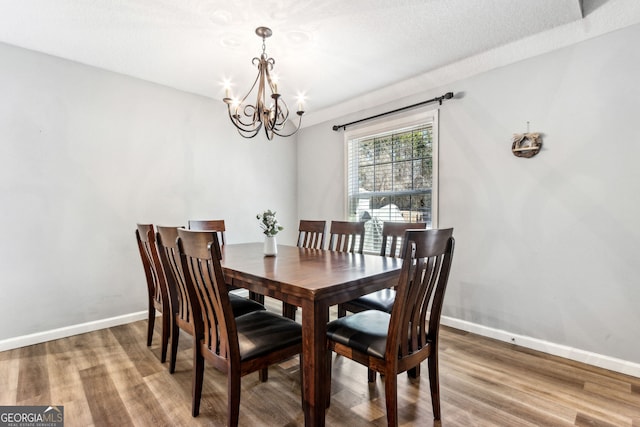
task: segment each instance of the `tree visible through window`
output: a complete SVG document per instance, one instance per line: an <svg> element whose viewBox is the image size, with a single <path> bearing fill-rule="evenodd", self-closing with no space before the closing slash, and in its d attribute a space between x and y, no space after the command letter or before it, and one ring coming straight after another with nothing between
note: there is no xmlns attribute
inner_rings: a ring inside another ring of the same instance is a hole
<svg viewBox="0 0 640 427"><path fill-rule="evenodd" d="M435 154L437 152L434 112L426 118L423 114L419 123L381 132L368 134L361 132L354 138L347 137L348 187L348 219L352 221L366 221L365 251L375 253L380 251L382 225L384 221L409 222L426 222L429 229L434 224L436 208L434 166L438 166Z"/></svg>

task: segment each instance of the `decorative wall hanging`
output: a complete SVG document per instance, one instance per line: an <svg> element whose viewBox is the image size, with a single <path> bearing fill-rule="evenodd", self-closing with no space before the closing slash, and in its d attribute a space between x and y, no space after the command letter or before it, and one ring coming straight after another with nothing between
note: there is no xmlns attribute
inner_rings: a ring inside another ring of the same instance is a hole
<svg viewBox="0 0 640 427"><path fill-rule="evenodd" d="M517 157L529 158L535 156L540 151L542 144L542 138L539 133L529 133L529 122L527 122L527 133L517 134L513 134L512 153Z"/></svg>
<svg viewBox="0 0 640 427"><path fill-rule="evenodd" d="M522 157L529 158L535 156L540 151L542 144L542 140L539 134L535 133L527 133L523 134L514 134L513 138L512 149L513 154L517 157Z"/></svg>

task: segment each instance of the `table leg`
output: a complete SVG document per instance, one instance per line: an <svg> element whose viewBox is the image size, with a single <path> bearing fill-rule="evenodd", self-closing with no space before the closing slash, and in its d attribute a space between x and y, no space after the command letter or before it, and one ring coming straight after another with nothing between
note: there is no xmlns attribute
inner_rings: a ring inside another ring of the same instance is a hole
<svg viewBox="0 0 640 427"><path fill-rule="evenodd" d="M325 390L326 352L326 326L329 317L327 305L311 301L304 301L302 305L303 357L303 377L305 426L321 427L325 425L326 394L331 391Z"/></svg>

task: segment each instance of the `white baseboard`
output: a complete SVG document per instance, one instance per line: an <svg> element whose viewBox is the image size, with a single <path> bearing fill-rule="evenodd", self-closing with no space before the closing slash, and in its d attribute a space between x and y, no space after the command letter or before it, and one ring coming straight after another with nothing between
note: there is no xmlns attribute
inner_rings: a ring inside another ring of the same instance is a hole
<svg viewBox="0 0 640 427"><path fill-rule="evenodd" d="M623 360L566 346L526 336L514 334L507 331L492 328L462 320L444 316L443 315L440 322L444 325L501 341L515 344L524 347L557 356L591 365L640 378L640 364Z"/></svg>
<svg viewBox="0 0 640 427"><path fill-rule="evenodd" d="M507 331L496 329L454 318L443 316L441 321L444 325L501 341L516 344L528 348L546 353L640 378L640 364L627 361L562 345L526 336L514 334ZM0 351L4 351L98 330L146 319L148 314L147 310L124 315L70 326L8 339L0 340Z"/></svg>
<svg viewBox="0 0 640 427"><path fill-rule="evenodd" d="M84 323L22 336L0 340L0 351L4 351L49 341L98 330L146 319L148 315L147 311L138 312Z"/></svg>

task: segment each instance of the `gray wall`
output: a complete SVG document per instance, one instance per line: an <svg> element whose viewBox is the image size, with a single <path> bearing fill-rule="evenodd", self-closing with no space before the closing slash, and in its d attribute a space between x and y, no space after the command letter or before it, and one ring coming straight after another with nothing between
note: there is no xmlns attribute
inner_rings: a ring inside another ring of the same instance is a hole
<svg viewBox="0 0 640 427"><path fill-rule="evenodd" d="M557 354L584 353L580 358L615 359L640 364L638 260L640 253L640 167L640 134L637 123L640 113L640 26L635 26L491 71L428 92L418 93L378 108L366 110L305 129L299 137L299 171L298 210L301 218L339 219L344 215L344 149L342 133L333 132L330 125L343 123L454 91L458 97L440 107L440 176L439 227L454 227L457 244L444 314L452 324L503 338L510 336L539 348L552 347ZM530 131L543 133L543 151L532 159L517 158L511 154L511 134L525 132L530 121Z"/></svg>
<svg viewBox="0 0 640 427"><path fill-rule="evenodd" d="M277 210L280 221L288 228L279 237L285 242L294 242L297 231L295 137L269 144L262 138L242 140L228 121L223 103L0 43L0 223L4 228L0 242L0 341L146 310L146 286L134 234L136 221L168 225L184 225L189 218L225 218L229 243L263 239L254 214L268 208Z"/></svg>
<svg viewBox="0 0 640 427"><path fill-rule="evenodd" d="M635 164L640 153L635 120L640 116L640 52L636 46L640 33L638 25L426 92L400 94L395 102L304 129L298 137L271 142L241 139L229 125L221 101L207 99L0 43L0 219L5 228L0 245L0 341L142 311L146 308L144 279L134 239L135 222L182 225L190 218L226 218L230 243L262 239L253 215L265 208L275 209L286 229L279 237L283 243L294 243L297 218L336 219L344 215L344 148L341 133L332 132L331 125L427 99L453 89L460 97L443 105L440 114L440 227L455 226L457 246L445 310L448 321L493 335L512 336L529 344L537 342L593 356L632 362L637 375L640 358L638 335L640 290L635 275L640 243L638 228L640 173ZM512 134L525 131L528 120L532 131L544 134L544 150L532 159L517 159L510 152Z"/></svg>

